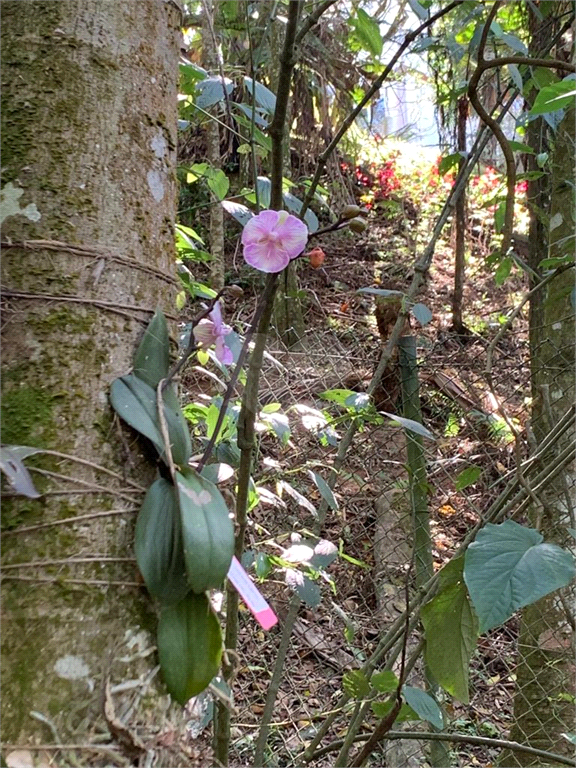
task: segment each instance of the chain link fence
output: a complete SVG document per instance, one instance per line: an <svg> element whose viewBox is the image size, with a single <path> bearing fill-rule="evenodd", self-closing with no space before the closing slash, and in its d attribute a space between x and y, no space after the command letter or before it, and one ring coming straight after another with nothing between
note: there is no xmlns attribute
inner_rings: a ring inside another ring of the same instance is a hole
<svg viewBox="0 0 576 768"><path fill-rule="evenodd" d="M374 265L360 261L354 280L329 278L330 286L311 283L306 321L308 331L298 350L288 350L272 341L262 374L260 399L265 410L285 415L291 432L279 440L263 423L254 481L261 492L259 504L252 510L247 546L254 560L271 559L272 567L259 586L281 619L278 627L267 634L257 630L248 613L242 614L238 665L235 673L232 765L252 764L254 747L262 721L266 696L292 597L280 559L299 538L308 542L314 533L334 544L341 554L318 580L322 597L317 606L302 602L290 636L264 756L267 765L301 765L304 752L323 726L325 731L310 763L315 766L353 763L335 763L349 724L361 712L364 718L355 736L360 744L380 720L353 698L342 698L344 674L365 664L396 625L401 632L375 666L400 671L407 595L412 609L417 602L412 559L414 532L405 431L387 419L362 410L366 401L349 396L367 391L381 348L369 300L354 293L373 273ZM553 508L563 527L572 518L576 491L571 405L574 393L564 392L565 413L556 412L547 432L535 442L530 421L531 398L527 322L521 313L510 331L497 334L519 298L508 290L495 288L486 310L486 287L469 275L469 310L479 327L464 340L441 331L446 319L436 310L434 324L415 329L422 422L435 438L423 440L426 464L427 501L434 571L443 566L482 524L510 519L535 528L542 522L535 506ZM372 756L372 764L389 766L556 765L526 752L503 750L500 739L550 750L549 732L571 730L574 684L570 682L570 648L574 638L569 596L558 594L551 602L544 600L480 637L470 665L470 701L466 705L438 692L451 740L441 741L419 738L419 731L433 731L427 722L397 722ZM329 508L320 532L316 513L327 497L313 481L310 469L329 481L338 443L354 419L357 431L340 467L334 489L337 509ZM429 685L421 656L422 636L416 613L405 651L411 669L406 683L423 689ZM433 272L424 301L442 305L442 274ZM349 391L330 401L324 392ZM556 685L550 686L550 669L556 670ZM400 401L397 392L388 392L388 401ZM529 622L538 622L536 636Z"/></svg>

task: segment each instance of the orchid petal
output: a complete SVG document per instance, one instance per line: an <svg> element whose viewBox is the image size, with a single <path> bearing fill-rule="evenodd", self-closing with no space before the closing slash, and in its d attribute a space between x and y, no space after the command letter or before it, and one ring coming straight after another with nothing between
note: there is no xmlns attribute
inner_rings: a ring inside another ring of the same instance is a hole
<svg viewBox="0 0 576 768"><path fill-rule="evenodd" d="M196 341L204 347L208 347L215 343L217 339L217 335L215 332L215 327L213 321L206 319L202 319L194 329L193 331Z"/></svg>
<svg viewBox="0 0 576 768"><path fill-rule="evenodd" d="M244 247L244 258L249 265L261 271L268 273L276 273L281 271L290 263L290 258L287 252L276 245L267 243L261 244L252 244Z"/></svg>
<svg viewBox="0 0 576 768"><path fill-rule="evenodd" d="M223 338L219 337L216 341L215 349L215 353L217 358L221 363L225 365L229 365L233 363L233 354L231 349L226 346Z"/></svg>
<svg viewBox="0 0 576 768"><path fill-rule="evenodd" d="M243 245L247 245L260 242L262 239L267 237L274 228L278 221L278 211L265 210L248 221L243 230L241 240Z"/></svg>
<svg viewBox="0 0 576 768"><path fill-rule="evenodd" d="M283 246L291 260L302 253L306 245L308 238L308 230L305 224L293 215L288 215L287 220L275 229Z"/></svg>
<svg viewBox="0 0 576 768"><path fill-rule="evenodd" d="M274 273L282 271L291 260L302 253L308 240L308 231L306 225L294 216L284 211L265 210L252 218L245 226L242 235L244 257L248 264L263 272Z"/></svg>
<svg viewBox="0 0 576 768"><path fill-rule="evenodd" d="M217 336L221 335L222 330L223 326L222 315L220 305L217 301L209 314L209 316L212 321L214 325L214 331Z"/></svg>

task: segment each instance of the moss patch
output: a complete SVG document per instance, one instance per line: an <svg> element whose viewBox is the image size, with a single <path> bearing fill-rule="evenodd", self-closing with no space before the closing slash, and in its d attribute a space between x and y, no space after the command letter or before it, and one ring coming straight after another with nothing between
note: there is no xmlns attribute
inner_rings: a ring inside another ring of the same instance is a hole
<svg viewBox="0 0 576 768"><path fill-rule="evenodd" d="M39 387L21 387L6 392L2 398L1 409L1 438L3 443L11 445L29 445L35 447L42 447L44 441L41 439L47 429L53 429L53 413L54 401L58 397Z"/></svg>

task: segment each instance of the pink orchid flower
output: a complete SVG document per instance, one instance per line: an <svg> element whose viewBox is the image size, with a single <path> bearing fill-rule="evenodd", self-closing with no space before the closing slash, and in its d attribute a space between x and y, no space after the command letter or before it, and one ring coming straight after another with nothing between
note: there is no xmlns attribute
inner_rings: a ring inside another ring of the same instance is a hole
<svg viewBox="0 0 576 768"><path fill-rule="evenodd" d="M193 330L195 339L199 343L205 348L215 345L215 353L218 360L225 365L230 365L233 361L233 355L232 351L225 343L225 337L234 330L222 321L222 316L219 302L216 302L208 317L201 320Z"/></svg>
<svg viewBox="0 0 576 768"><path fill-rule="evenodd" d="M249 220L245 226L242 235L242 239L244 258L249 265L261 271L268 273L276 273L282 271L289 263L293 259L300 255L305 248L308 238L308 231L306 225L299 219L285 211L264 210Z"/></svg>

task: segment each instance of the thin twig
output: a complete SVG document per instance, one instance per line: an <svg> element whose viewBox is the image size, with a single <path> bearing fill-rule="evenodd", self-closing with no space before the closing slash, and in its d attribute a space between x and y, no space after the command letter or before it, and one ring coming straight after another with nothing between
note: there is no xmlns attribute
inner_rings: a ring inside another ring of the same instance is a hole
<svg viewBox="0 0 576 768"><path fill-rule="evenodd" d="M145 584L138 582L116 581L95 580L87 579L71 579L56 577L52 578L44 577L34 577L8 575L2 576L2 580L13 580L37 583L72 584L95 586L101 586L105 587L112 586L142 588Z"/></svg>
<svg viewBox="0 0 576 768"><path fill-rule="evenodd" d="M105 562L125 562L136 563L135 558L127 557L110 557L97 555L95 556L80 558L58 559L39 561L34 561L6 564L2 565L2 570L35 567L44 567L58 565L91 564L99 564Z"/></svg>
<svg viewBox="0 0 576 768"><path fill-rule="evenodd" d="M119 510L111 510L66 518L44 523L3 531L1 535L3 537L16 534L28 533L37 530L84 521L91 519L106 517L111 516L137 513L139 509L135 507L131 509Z"/></svg>
<svg viewBox="0 0 576 768"><path fill-rule="evenodd" d="M4 249L16 248L24 250L49 250L69 253L78 256L96 259L106 259L152 275L173 285L179 283L176 279L160 269L114 253L95 246L75 245L60 241L45 239L17 241L1 241L0 246Z"/></svg>
<svg viewBox="0 0 576 768"><path fill-rule="evenodd" d="M129 502L133 502L133 498L126 493L87 481L47 470L45 470L35 467L29 467L30 472L46 477L58 480L62 480L69 482L76 483L85 487L96 493L112 494ZM140 489L134 489L133 493L140 493Z"/></svg>
<svg viewBox="0 0 576 768"><path fill-rule="evenodd" d="M492 747L530 754L545 758L546 762L555 762L574 767L576 763L567 757L535 748L515 742L465 734L416 731L389 731L386 735L386 739L395 740L419 740L442 741L469 744ZM316 751L313 758L317 759L338 749L344 740L337 740ZM356 736L356 741L364 741L372 737L369 733Z"/></svg>
<svg viewBox="0 0 576 768"><path fill-rule="evenodd" d="M305 18L295 37L295 46L298 46L307 33L317 24L320 18L325 12L329 8L337 2L337 0L324 0Z"/></svg>
<svg viewBox="0 0 576 768"><path fill-rule="evenodd" d="M264 709L261 716L261 723L254 751L253 766L261 766L265 764L265 751L274 707L284 672L285 659L290 646L291 632L284 631L277 652L273 673L269 685ZM300 600L295 593L291 598L285 620L286 626L293 626L299 610Z"/></svg>
<svg viewBox="0 0 576 768"><path fill-rule="evenodd" d="M8 298L19 298L32 300L53 301L67 303L75 303L95 306L120 315L123 317L139 322L146 323L147 321L129 313L131 312L142 312L148 315L153 314L156 310L151 308L94 299L87 299L79 296L63 295L55 295L40 293L34 293L15 291L2 289L2 296ZM174 315L165 313L166 317L177 322L178 318Z"/></svg>
<svg viewBox="0 0 576 768"><path fill-rule="evenodd" d="M27 457L33 455L47 455L72 461L91 468L115 478L124 483L133 487L134 489L143 493L147 490L134 481L123 477L119 474L103 466L77 456L43 448L33 448L34 453L29 453Z"/></svg>

